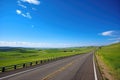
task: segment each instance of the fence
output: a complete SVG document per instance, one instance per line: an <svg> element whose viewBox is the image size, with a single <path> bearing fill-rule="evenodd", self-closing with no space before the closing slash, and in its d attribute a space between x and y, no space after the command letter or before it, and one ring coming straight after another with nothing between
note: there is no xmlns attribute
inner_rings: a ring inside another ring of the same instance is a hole
<svg viewBox="0 0 120 80"><path fill-rule="evenodd" d="M57 58L53 58L44 60L29 62L20 64L12 65L8 66L0 67L0 72L4 72L18 69L23 68L24 68L36 65L41 64L54 60L59 59Z"/></svg>
<svg viewBox="0 0 120 80"><path fill-rule="evenodd" d="M22 68L25 68L36 65L46 63L51 61L60 59L73 56L77 55L79 54L74 54L76 55L65 56L54 58L53 58L42 60L30 62L19 64L7 66L0 67L0 73L3 72L10 71Z"/></svg>

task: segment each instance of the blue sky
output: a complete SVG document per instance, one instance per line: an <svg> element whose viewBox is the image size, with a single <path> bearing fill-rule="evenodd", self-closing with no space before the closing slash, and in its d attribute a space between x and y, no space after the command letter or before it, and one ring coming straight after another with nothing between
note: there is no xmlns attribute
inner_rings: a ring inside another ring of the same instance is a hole
<svg viewBox="0 0 120 80"><path fill-rule="evenodd" d="M112 43L120 41L120 9L119 0L10 0L12 1L5 0L1 0L0 3L0 46L9 46L36 47L67 47L82 46L99 45L103 45Z"/></svg>

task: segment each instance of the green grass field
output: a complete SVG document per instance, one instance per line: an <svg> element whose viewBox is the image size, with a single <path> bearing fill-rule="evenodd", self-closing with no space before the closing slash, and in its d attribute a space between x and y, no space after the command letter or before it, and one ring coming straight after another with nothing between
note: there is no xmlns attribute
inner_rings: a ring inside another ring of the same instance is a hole
<svg viewBox="0 0 120 80"><path fill-rule="evenodd" d="M114 74L114 77L118 80L120 80L120 43L115 43L117 44L108 45L110 46L105 46L98 50L97 54L100 58L101 56L101 58L108 66L111 70L112 71L110 71L113 76Z"/></svg>
<svg viewBox="0 0 120 80"><path fill-rule="evenodd" d="M2 66L6 66L18 64L29 62L40 60L41 60L47 59L60 57L64 56L68 56L72 55L85 53L90 51L96 48L93 47L86 47L82 48L74 48L58 49L33 49L17 48L5 51L1 50L0 51L0 67Z"/></svg>

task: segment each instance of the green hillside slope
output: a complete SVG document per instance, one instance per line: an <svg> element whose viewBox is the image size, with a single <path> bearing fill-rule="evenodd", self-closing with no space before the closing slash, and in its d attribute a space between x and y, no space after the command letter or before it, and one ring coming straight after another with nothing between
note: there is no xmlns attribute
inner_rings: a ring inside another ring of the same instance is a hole
<svg viewBox="0 0 120 80"><path fill-rule="evenodd" d="M111 71L110 70L110 74L116 78L118 80L120 80L120 43L115 43L117 44L114 44L102 47L98 50L97 54L100 58L101 59L102 59L105 64L109 67Z"/></svg>
<svg viewBox="0 0 120 80"><path fill-rule="evenodd" d="M60 57L64 56L68 56L78 54L80 54L92 51L92 50L96 48L92 47L84 47L82 48L73 48L57 49L30 49L22 48L8 49L10 50L6 49L8 50L4 49L6 50L1 49L0 52L0 67L2 66L6 66L18 64L29 62L35 61L48 59Z"/></svg>

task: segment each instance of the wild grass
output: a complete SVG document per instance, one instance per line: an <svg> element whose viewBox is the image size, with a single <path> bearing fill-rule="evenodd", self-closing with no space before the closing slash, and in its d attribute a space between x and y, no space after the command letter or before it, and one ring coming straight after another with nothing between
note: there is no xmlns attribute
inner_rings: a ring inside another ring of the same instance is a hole
<svg viewBox="0 0 120 80"><path fill-rule="evenodd" d="M83 48L73 48L57 49L33 49L19 48L7 50L0 50L0 67L2 66L6 66L18 64L29 62L40 60L48 59L53 58L61 57L64 56L68 56L72 55L85 53L90 51L96 48L92 47L85 47Z"/></svg>
<svg viewBox="0 0 120 80"><path fill-rule="evenodd" d="M100 58L101 56L101 59L106 63L104 64L108 64L106 65L111 69L110 73L111 71L110 75L111 74L118 80L120 80L120 43L115 43L117 44L108 45L110 46L105 46L100 49L99 49L97 53Z"/></svg>

